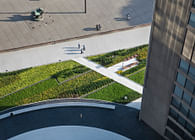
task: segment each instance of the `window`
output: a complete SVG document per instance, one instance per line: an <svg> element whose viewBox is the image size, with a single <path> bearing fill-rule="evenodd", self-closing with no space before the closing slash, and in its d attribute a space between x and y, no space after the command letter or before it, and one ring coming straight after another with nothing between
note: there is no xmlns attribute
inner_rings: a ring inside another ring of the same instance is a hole
<svg viewBox="0 0 195 140"><path fill-rule="evenodd" d="M193 99L191 106L195 111L195 99Z"/></svg>
<svg viewBox="0 0 195 140"><path fill-rule="evenodd" d="M186 78L180 73L178 73L177 76L177 82L183 86L185 85Z"/></svg>
<svg viewBox="0 0 195 140"><path fill-rule="evenodd" d="M192 140L192 138L191 138L185 133L184 132L184 136L181 137L185 140Z"/></svg>
<svg viewBox="0 0 195 140"><path fill-rule="evenodd" d="M192 27L195 27L195 13L191 13L189 23Z"/></svg>
<svg viewBox="0 0 195 140"><path fill-rule="evenodd" d="M191 78L195 80L195 67L190 66L189 73L188 74Z"/></svg>
<svg viewBox="0 0 195 140"><path fill-rule="evenodd" d="M184 128L185 124L185 120L182 118L184 117L178 116L178 121Z"/></svg>
<svg viewBox="0 0 195 140"><path fill-rule="evenodd" d="M180 103L176 98L172 98L172 100L171 104L178 109L179 109L180 105Z"/></svg>
<svg viewBox="0 0 195 140"><path fill-rule="evenodd" d="M194 131L194 129L192 125L187 122L186 123L186 129L191 133L195 132Z"/></svg>
<svg viewBox="0 0 195 140"><path fill-rule="evenodd" d="M194 113L190 111L189 115L189 119L194 123L195 123L195 114Z"/></svg>
<svg viewBox="0 0 195 140"><path fill-rule="evenodd" d="M175 95L181 98L182 98L182 89L177 86L175 86L174 93Z"/></svg>
<svg viewBox="0 0 195 140"><path fill-rule="evenodd" d="M177 114L174 110L170 108L169 113L169 115L173 118L177 120Z"/></svg>
<svg viewBox="0 0 195 140"><path fill-rule="evenodd" d="M169 138L171 140L179 140L177 137L168 130L166 128L165 132L165 136Z"/></svg>
<svg viewBox="0 0 195 140"><path fill-rule="evenodd" d="M189 95L185 92L184 91L183 97L183 101L189 105L190 105L191 101L191 96Z"/></svg>
<svg viewBox="0 0 195 140"><path fill-rule="evenodd" d="M181 105L180 110L183 114L183 115L187 116L188 112L188 107L186 105L182 104Z"/></svg>
<svg viewBox="0 0 195 140"><path fill-rule="evenodd" d="M187 79L185 87L187 89L192 93L193 93L194 88L194 84L189 80Z"/></svg>
<svg viewBox="0 0 195 140"><path fill-rule="evenodd" d="M173 129L178 135L183 136L184 134L183 130L181 130L178 126L168 119L167 124L171 129L172 127L172 131Z"/></svg>
<svg viewBox="0 0 195 140"><path fill-rule="evenodd" d="M193 0L192 6L195 7L195 0Z"/></svg>
<svg viewBox="0 0 195 140"><path fill-rule="evenodd" d="M174 135L169 131L166 129L165 133L165 137L166 135L169 139L173 140L174 139Z"/></svg>
<svg viewBox="0 0 195 140"><path fill-rule="evenodd" d="M183 60L181 59L179 67L183 72L187 73L188 71L189 64Z"/></svg>

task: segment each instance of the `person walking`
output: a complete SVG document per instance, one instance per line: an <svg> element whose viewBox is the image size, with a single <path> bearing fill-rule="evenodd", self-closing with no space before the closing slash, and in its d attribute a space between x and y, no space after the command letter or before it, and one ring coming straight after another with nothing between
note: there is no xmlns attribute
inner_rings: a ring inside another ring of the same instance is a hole
<svg viewBox="0 0 195 140"><path fill-rule="evenodd" d="M80 49L80 44L78 42L78 49Z"/></svg>
<svg viewBox="0 0 195 140"><path fill-rule="evenodd" d="M87 50L86 49L84 44L83 47L83 51Z"/></svg>
<svg viewBox="0 0 195 140"><path fill-rule="evenodd" d="M130 20L131 19L130 14L129 12L127 15L127 20Z"/></svg>
<svg viewBox="0 0 195 140"><path fill-rule="evenodd" d="M83 49L81 47L81 55L83 53Z"/></svg>

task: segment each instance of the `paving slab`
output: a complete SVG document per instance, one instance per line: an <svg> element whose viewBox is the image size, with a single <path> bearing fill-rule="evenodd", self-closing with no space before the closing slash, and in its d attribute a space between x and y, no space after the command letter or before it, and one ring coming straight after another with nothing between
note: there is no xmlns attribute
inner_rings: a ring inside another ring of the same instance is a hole
<svg viewBox="0 0 195 140"><path fill-rule="evenodd" d="M69 38L73 38L86 35L113 30L130 27L142 24L151 23L152 19L153 7L154 0L105 0L87 0L87 13L84 13L84 0L50 0L52 1L44 0L0 0L0 32L4 34L0 34L0 38L5 35L9 39L0 40L0 51L23 47L26 46L50 42L50 41L63 40ZM32 11L39 7L43 8L45 12L43 21L33 21L30 15L31 11ZM99 31L94 30L96 24L101 24L103 28ZM127 20L127 13L130 13L131 17L131 20Z"/></svg>

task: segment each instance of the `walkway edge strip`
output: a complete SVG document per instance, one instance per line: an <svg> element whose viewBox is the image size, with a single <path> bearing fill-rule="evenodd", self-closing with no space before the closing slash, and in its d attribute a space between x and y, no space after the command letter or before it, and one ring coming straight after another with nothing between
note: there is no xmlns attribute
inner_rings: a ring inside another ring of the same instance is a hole
<svg viewBox="0 0 195 140"><path fill-rule="evenodd" d="M4 119L5 118L10 117L11 113L13 113L13 115L16 115L24 113L38 110L51 108L62 107L74 107L72 106L77 107L90 107L101 108L106 109L115 110L115 105L105 104L89 103L73 102L67 102L69 103L64 103L48 104L41 105L30 107L29 107L22 109L14 111L12 111L8 113L1 115L0 114L0 119Z"/></svg>

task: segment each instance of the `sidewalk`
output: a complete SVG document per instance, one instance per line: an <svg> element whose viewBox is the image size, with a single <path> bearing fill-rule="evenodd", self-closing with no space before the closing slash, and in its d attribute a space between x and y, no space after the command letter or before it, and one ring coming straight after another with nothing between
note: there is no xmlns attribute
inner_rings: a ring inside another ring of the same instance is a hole
<svg viewBox="0 0 195 140"><path fill-rule="evenodd" d="M137 92L141 94L142 94L143 90L143 86L142 86L139 84L135 83L135 82L120 75L115 73L104 67L100 65L88 60L89 59L83 58L74 58L73 60L81 64L86 66L87 67L88 67L93 70L111 79L112 79L117 82Z"/></svg>
<svg viewBox="0 0 195 140"><path fill-rule="evenodd" d="M33 48L21 50L12 52L0 53L0 72L13 71L26 68L43 65L57 62L61 61L70 60L74 58L84 57L94 55L105 53L121 49L133 48L141 45L148 44L151 25L147 26L146 26L128 30L95 36L82 39L69 41L61 43ZM78 49L78 43L79 43L86 46L86 51L82 54L80 53L80 49Z"/></svg>

